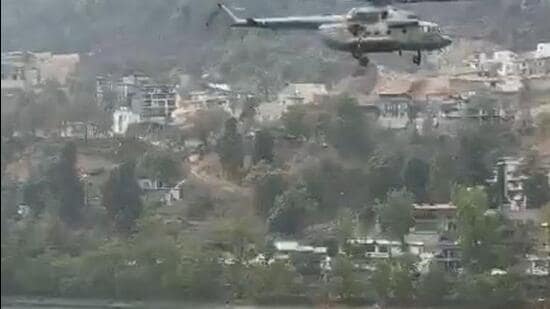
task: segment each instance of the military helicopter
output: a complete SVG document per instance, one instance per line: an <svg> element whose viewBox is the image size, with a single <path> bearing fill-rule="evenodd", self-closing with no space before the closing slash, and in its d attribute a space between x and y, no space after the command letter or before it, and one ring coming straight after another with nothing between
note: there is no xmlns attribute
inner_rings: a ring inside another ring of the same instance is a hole
<svg viewBox="0 0 550 309"><path fill-rule="evenodd" d="M218 4L219 9L232 19L231 27L238 28L259 28L275 30L304 30L317 31L325 45L334 50L348 52L358 61L360 66L365 67L369 64L369 59L366 55L370 53L397 52L401 55L403 51L415 51L416 53L412 58L413 63L420 66L422 58L422 51L430 51L439 50L450 45L452 41L450 37L442 33L440 28L437 24L419 19L414 13L387 5L388 0L366 0L371 6L352 8L347 14L337 15L328 14L322 15L275 17L259 18L239 18L223 3ZM458 1L456 0L394 0L401 3L426 2L432 1L439 2Z"/></svg>

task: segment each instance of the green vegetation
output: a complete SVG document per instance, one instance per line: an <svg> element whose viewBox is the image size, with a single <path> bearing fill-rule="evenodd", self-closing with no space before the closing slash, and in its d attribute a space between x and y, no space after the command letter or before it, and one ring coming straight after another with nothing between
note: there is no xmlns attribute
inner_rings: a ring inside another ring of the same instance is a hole
<svg viewBox="0 0 550 309"><path fill-rule="evenodd" d="M526 255L536 252L538 244L548 243L548 229L541 233L533 226L510 221L496 209L503 203L501 188L486 185L500 156L523 154L527 142L510 123L468 122L452 133L434 128L395 130L382 129L365 112L357 99L344 95L326 98L318 104L290 106L280 121L266 125L255 121L256 107L268 100L288 81L336 82L349 73L344 63L350 59L319 50L311 38L290 35L289 41L261 32L228 33L221 27L204 28L204 23L216 1L59 1L55 5L36 0L2 2L2 47L90 52L64 87L48 80L39 92L22 92L2 103L2 274L2 295L24 294L46 296L127 299L177 299L210 301L289 302L330 302L417 305L473 304L484 307L508 305L547 295L547 290L533 291L533 284L522 270ZM247 100L238 120L219 107L198 110L187 119L184 127L167 129L145 139L139 131L132 138L62 139L54 131L64 121L93 122L104 132L109 128L115 92L104 93L105 111L95 105L95 74L120 73L129 68L143 71L157 80L175 82L171 69L178 68L195 77L207 73L214 79L231 79L233 89L255 93L254 99ZM449 203L458 206L457 227L439 236L458 243L460 272L452 272L435 261L423 272L416 256L390 253L388 258L365 258L365 249L348 248L347 239L370 236L402 241L402 250L407 250L406 236L414 225L414 203ZM524 169L528 178L524 183L529 209L541 209L541 218L550 223L550 187L536 159ZM278 12L282 15L319 5L331 12L340 1L268 1L242 0L251 13ZM276 252L273 240L295 239L308 246L327 246L327 252ZM550 136L548 113L537 118L534 136L537 142ZM142 177L160 181L172 190L142 190L136 180ZM488 109L498 103L496 98L483 93L473 99L473 105ZM85 167L88 157L109 161L98 168ZM185 146L196 140L203 144L195 148ZM547 24L547 19L533 19L533 23ZM42 35L45 30L56 33L55 37ZM544 277L542 290L550 286ZM38 30L34 25L35 19L42 24ZM493 36L503 36L499 28Z"/></svg>

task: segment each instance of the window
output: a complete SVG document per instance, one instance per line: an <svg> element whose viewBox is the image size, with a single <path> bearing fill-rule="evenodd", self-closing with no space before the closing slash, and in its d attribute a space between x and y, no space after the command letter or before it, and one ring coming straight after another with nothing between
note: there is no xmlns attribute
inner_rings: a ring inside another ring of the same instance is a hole
<svg viewBox="0 0 550 309"><path fill-rule="evenodd" d="M387 253L388 251L388 246L379 246L378 249L379 247L379 252L382 253Z"/></svg>
<svg viewBox="0 0 550 309"><path fill-rule="evenodd" d="M391 31L389 28L386 33L388 35L392 34L391 33Z"/></svg>

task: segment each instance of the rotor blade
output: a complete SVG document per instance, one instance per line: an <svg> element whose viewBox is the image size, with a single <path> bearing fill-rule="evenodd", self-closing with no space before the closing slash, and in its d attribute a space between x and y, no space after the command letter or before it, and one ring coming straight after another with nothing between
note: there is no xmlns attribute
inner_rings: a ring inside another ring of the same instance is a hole
<svg viewBox="0 0 550 309"><path fill-rule="evenodd" d="M434 2L464 2L477 1L475 0L361 0L363 1L371 4L375 6L380 6L389 5L394 3L401 4L413 3Z"/></svg>

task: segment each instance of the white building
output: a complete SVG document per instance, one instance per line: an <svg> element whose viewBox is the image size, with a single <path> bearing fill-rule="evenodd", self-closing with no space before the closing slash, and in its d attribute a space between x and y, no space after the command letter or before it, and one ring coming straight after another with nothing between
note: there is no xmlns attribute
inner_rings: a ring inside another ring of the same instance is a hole
<svg viewBox="0 0 550 309"><path fill-rule="evenodd" d="M402 250L402 243L399 241L395 241L384 239L360 238L346 240L347 245L359 248L364 251L364 257L369 258L388 258L392 256L399 256L405 254ZM418 256L424 253L424 243L422 242L406 241L408 250L408 253Z"/></svg>
<svg viewBox="0 0 550 309"><path fill-rule="evenodd" d="M523 211L527 209L527 198L524 192L524 183L527 177L521 173L522 159L511 157L504 157L497 162L497 166L493 178L488 181L490 183L496 184L500 186L498 189L501 195L503 206L507 206L509 211Z"/></svg>
<svg viewBox="0 0 550 309"><path fill-rule="evenodd" d="M538 58L545 58L550 57L550 43L539 43L538 45L537 43L537 48L535 53L535 57Z"/></svg>
<svg viewBox="0 0 550 309"><path fill-rule="evenodd" d="M141 121L140 115L134 112L127 107L122 107L118 109L113 113L113 125L112 129L114 134L125 134L130 124L137 123Z"/></svg>
<svg viewBox="0 0 550 309"><path fill-rule="evenodd" d="M538 43L536 50L521 54L517 54L511 51L506 50L494 52L492 57L490 58L484 53L479 54L470 64L472 68L479 70L481 74L488 76L497 76L504 77L518 75L524 76L537 75L546 75L550 73L550 43Z"/></svg>
<svg viewBox="0 0 550 309"><path fill-rule="evenodd" d="M185 179L178 183L167 192L165 196L165 200L168 206L174 205L173 204L173 202L181 200L183 197L183 186L185 185L186 181Z"/></svg>

